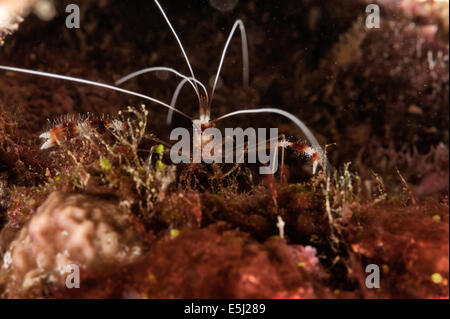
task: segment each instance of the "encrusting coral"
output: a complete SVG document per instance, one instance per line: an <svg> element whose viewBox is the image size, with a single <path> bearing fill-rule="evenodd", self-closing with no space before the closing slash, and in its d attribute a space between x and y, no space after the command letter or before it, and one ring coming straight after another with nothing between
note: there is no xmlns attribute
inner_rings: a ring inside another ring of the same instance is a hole
<svg viewBox="0 0 450 319"><path fill-rule="evenodd" d="M81 268L83 280L95 276L104 275L105 269L112 272L117 268L122 267L139 259L143 253L144 245L133 225L126 211L113 202L101 200L97 198L80 194L67 194L55 192L51 194L37 210L30 222L23 228L17 238L9 245L9 249L4 253L0 281L5 287L5 293L9 295L39 296L44 292L48 294L56 288L65 285L65 279L69 272L66 267L74 264Z"/></svg>

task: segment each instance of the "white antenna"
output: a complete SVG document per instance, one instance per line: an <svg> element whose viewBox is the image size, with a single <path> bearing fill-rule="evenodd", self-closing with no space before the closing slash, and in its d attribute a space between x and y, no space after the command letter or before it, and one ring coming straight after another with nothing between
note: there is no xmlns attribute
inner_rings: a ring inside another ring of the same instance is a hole
<svg viewBox="0 0 450 319"><path fill-rule="evenodd" d="M173 95L171 100L170 105L175 108L177 100L182 88L183 88L188 79L182 79L179 83ZM171 123L173 114L173 110L170 109L168 112L166 120L166 122L169 126Z"/></svg>
<svg viewBox="0 0 450 319"><path fill-rule="evenodd" d="M158 7L162 14L168 25L175 37L177 41L184 56L192 76L192 78L196 78L187 55L179 38L177 34L169 20L163 9L157 0L154 0L155 3ZM194 82L196 86L197 86L196 82Z"/></svg>
<svg viewBox="0 0 450 319"><path fill-rule="evenodd" d="M249 66L248 47L247 38L245 28L242 20L238 19L234 24L231 32L230 33L224 48L221 58L216 76L213 87L211 95L211 102L212 102L215 90L221 70L223 65L224 59L228 49L228 47L234 34L236 30L237 26L239 26L241 35L242 45L243 70L243 83L246 88L249 84Z"/></svg>
<svg viewBox="0 0 450 319"><path fill-rule="evenodd" d="M192 118L186 114L175 108L161 101L151 97L142 94L127 90L123 89L110 85L88 80L83 79L74 77L60 75L56 74L37 71L26 69L21 68L11 67L0 65L0 69L3 70L16 72L29 74L58 79L90 85L104 88L112 90L142 98L158 104L163 106L176 112L190 120L192 120Z"/></svg>
<svg viewBox="0 0 450 319"><path fill-rule="evenodd" d="M235 111L221 116L213 121L214 122L233 116L241 114L272 113L279 114L290 119L293 123L297 125L307 138L315 150L319 152L322 159L325 153L317 140L313 134L308 128L302 121L292 114L286 111L280 109L272 108L261 108L259 109L251 109Z"/></svg>
<svg viewBox="0 0 450 319"><path fill-rule="evenodd" d="M142 69L127 75L121 78L115 82L116 85L120 85L129 80L133 78L144 74L147 73L159 71L166 71L174 74L179 77L186 80L189 84L191 84L195 91L200 101L200 97L199 92L197 88L194 84L194 82L199 84L202 88L205 93L206 97L207 95L207 91L205 86L199 81L191 77L188 77L175 70L172 68L157 66L159 67L151 67Z"/></svg>

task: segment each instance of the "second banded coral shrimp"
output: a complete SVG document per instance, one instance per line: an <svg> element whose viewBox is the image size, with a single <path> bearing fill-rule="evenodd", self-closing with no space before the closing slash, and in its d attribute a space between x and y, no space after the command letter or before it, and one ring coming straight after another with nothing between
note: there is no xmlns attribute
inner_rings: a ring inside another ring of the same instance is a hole
<svg viewBox="0 0 450 319"><path fill-rule="evenodd" d="M310 145L287 141L283 138L278 140L276 147L283 150L288 148L296 151L311 159L314 174L318 166L328 167L328 163L325 157L325 153L314 135L302 121L294 115L286 111L276 108L262 108L237 110L217 117L211 117L211 108L215 92L231 40L239 27L242 45L243 73L243 83L245 87L249 86L249 62L246 30L242 21L238 19L234 24L223 49L213 84L210 93L202 82L197 79L187 54L176 31L159 2L154 0L155 4L161 13L177 42L190 72L189 77L170 67L158 66L142 69L128 75L120 79L113 85L88 80L74 77L8 66L0 65L0 70L10 71L57 79L69 81L115 91L121 93L137 97L159 105L168 109L167 123L170 124L174 112L191 121L195 132L199 133L201 140L200 144L202 149L211 140L211 136L207 133L208 129L213 127L219 122L239 115L269 113L283 116L290 120L300 129L307 139ZM181 79L169 104L150 96L118 87L123 83L147 72L165 71L172 73ZM46 140L41 148L44 149L58 145L63 142L79 135L80 128L76 121L61 121L39 136ZM198 117L193 117L183 112L181 108L176 107L178 95L185 84L190 84L198 99L199 112ZM97 120L87 119L82 121L82 125L88 125L98 130L106 130L117 129L121 127L120 123L114 123L108 120Z"/></svg>
<svg viewBox="0 0 450 319"><path fill-rule="evenodd" d="M78 116L74 115L67 115L53 121L49 121L49 126L48 130L38 136L46 141L40 147L42 150L58 146L63 143L78 137L82 136L86 128L93 130L100 135L105 135L108 131L127 130L128 128L128 124L116 119L111 119L107 116L95 117L88 113L85 115Z"/></svg>

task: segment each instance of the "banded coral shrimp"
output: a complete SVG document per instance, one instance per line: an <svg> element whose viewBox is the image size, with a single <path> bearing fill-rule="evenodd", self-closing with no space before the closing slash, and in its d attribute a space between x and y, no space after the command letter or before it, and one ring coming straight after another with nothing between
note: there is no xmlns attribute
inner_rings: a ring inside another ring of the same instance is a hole
<svg viewBox="0 0 450 319"><path fill-rule="evenodd" d="M291 148L312 159L313 174L320 163L324 167L328 166L323 149L312 133L302 121L289 112L275 108L260 108L240 110L225 114L216 118L211 118L211 107L217 85L229 45L238 27L241 32L243 64L243 78L244 86L249 86L249 65L246 30L243 23L240 19L235 22L224 47L210 95L204 84L196 78L188 56L175 30L160 3L153 0L174 36L181 50L190 72L190 76L186 76L172 68L160 66L137 71L118 80L116 86L74 77L14 67L8 66L0 66L1 70L23 73L40 76L64 80L111 90L130 95L161 105L169 110L167 122L171 122L173 111L192 122L193 128L201 137L200 145L202 147L209 142L210 136L204 132L209 128L215 126L217 122L242 114L251 114L270 113L280 115L289 119L304 133L311 146L282 140L278 141L277 148ZM147 95L117 87L131 78L147 73L156 71L166 71L172 73L181 78L180 82L173 96L170 104L164 102ZM175 106L179 93L186 83L191 85L195 92L198 99L199 117L193 117L188 115ZM73 128L73 123L67 122L54 127L39 137L46 139L41 148L46 148L57 145L62 138L70 138L71 134L76 135L77 129ZM107 127L111 124L104 122L103 126ZM60 137L54 138L58 132Z"/></svg>

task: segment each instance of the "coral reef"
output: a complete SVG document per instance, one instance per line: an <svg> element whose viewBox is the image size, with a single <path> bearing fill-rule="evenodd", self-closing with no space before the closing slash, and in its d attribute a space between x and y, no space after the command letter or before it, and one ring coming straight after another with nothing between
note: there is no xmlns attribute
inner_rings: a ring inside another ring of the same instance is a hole
<svg viewBox="0 0 450 319"><path fill-rule="evenodd" d="M166 127L166 113L153 104L141 105L143 101L99 88L1 71L0 78L0 296L4 298L449 298L449 213L448 198L449 152L448 1L378 0L382 12L381 29L367 29L364 23L366 5L372 1L361 0L337 1L230 1L228 9L212 1L191 0L163 4L180 35L199 79L211 82L228 30L237 16L245 22L248 33L251 75L249 88L242 85L242 55L239 41L231 41L212 109L214 117L234 110L267 106L286 110L304 120L316 135L332 165L318 168L317 174L311 176L311 165L296 153L285 148L283 165L275 175L260 176L254 164L171 164L169 134L173 127L192 127L192 123L174 115L173 126ZM66 29L63 2L0 0L8 19L0 15L0 40L9 35L0 50L0 63L111 83L134 70L151 65L165 65L187 73L179 48L152 1L74 0L81 8L81 29ZM122 87L169 102L176 86L170 73L159 72L130 80ZM230 125L242 127L278 127L289 141L303 142L297 128L278 116L240 116ZM179 96L179 109L196 118L197 100L185 90ZM380 289L371 289L366 286L367 265L378 265L382 274ZM67 289L66 282L70 264L80 267L81 286L77 289ZM57 13L49 22L38 13L41 3L52 4ZM18 28L16 23L33 11L37 18L30 15Z"/></svg>
<svg viewBox="0 0 450 319"><path fill-rule="evenodd" d="M298 80L298 98L306 104L319 104L328 109L316 121L326 124L329 129L333 130L334 141L341 150L337 153L331 152L330 157L336 160L355 162L362 176L367 176L368 168L380 171L385 178L388 185L392 184L389 179L395 166L403 172L419 166L424 162L419 157L435 158L434 153L442 148L442 153L448 153L449 125L448 101L449 93L449 79L448 74L449 62L448 41L443 42L436 33L430 33L420 24L388 10L389 6L383 10L382 28L378 29L367 29L364 24L364 16L360 16L349 30L342 34L319 65L318 69ZM418 194L422 195L420 189L421 181L428 178L427 172L422 170L421 174L409 175L407 180L418 187ZM445 171L449 162L445 155L439 157L443 164L436 163L435 169ZM345 157L341 154L357 154L356 158ZM441 191L445 192L448 186L443 185Z"/></svg>

